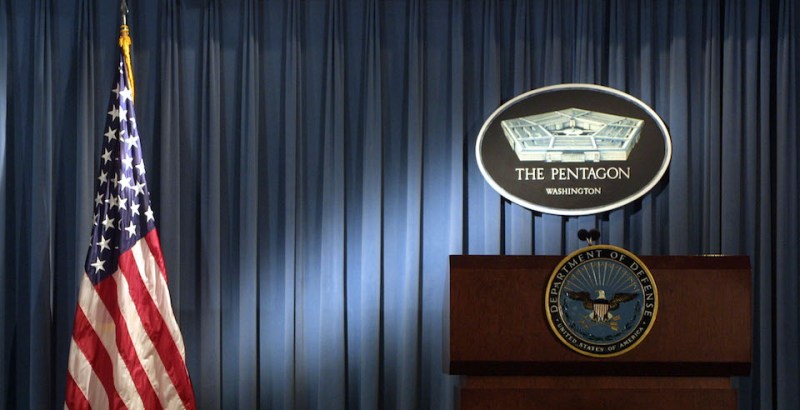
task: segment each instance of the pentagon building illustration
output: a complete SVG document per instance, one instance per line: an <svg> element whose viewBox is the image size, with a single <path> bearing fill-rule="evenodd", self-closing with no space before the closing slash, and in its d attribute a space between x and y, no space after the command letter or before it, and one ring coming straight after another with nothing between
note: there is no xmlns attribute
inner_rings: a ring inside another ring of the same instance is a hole
<svg viewBox="0 0 800 410"><path fill-rule="evenodd" d="M573 162L625 161L639 139L644 122L643 120L584 110L576 108L567 109L501 121L501 126L509 143L521 161Z"/></svg>

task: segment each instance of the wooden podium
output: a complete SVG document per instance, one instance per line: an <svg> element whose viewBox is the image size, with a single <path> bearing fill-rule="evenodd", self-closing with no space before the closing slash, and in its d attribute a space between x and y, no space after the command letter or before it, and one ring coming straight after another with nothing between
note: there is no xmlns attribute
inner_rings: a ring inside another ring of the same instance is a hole
<svg viewBox="0 0 800 410"><path fill-rule="evenodd" d="M736 391L730 377L749 375L751 363L751 268L747 256L640 256L653 275L659 294L659 310L649 335L634 349L622 355L609 358L595 358L582 355L562 344L552 332L544 311L544 290L552 271L562 258L558 256L470 256L452 255L450 259L450 305L448 353L450 374L463 375L459 397L460 409L596 409L600 408L661 409L736 409Z"/></svg>

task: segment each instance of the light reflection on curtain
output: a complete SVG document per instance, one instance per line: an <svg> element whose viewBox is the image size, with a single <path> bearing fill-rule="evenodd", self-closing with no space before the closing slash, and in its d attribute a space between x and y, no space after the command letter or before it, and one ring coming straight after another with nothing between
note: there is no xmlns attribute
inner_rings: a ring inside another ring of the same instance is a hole
<svg viewBox="0 0 800 410"><path fill-rule="evenodd" d="M776 385L778 403L798 403L797 376L800 360L798 353L800 310L796 302L800 283L798 276L800 269L800 258L797 253L796 240L800 218L797 205L800 201L800 168L797 161L800 148L798 137L800 133L800 93L796 85L800 76L800 29L797 24L800 19L800 4L787 1L777 6L777 44L774 44L776 59L776 98L773 104L776 112L774 124L760 124L758 132L775 132L775 152L762 153L762 163L769 165L774 158L775 168L762 169L761 184L775 186L775 210L765 209L759 219L758 241L755 245L759 255L763 258L768 258L773 250L775 257L775 271L771 274L776 289L774 315L775 329L774 339L776 360L771 365L775 379L771 381ZM762 228L770 217L775 230ZM758 317L764 321L770 320L766 312L760 311ZM769 300L769 294L762 289L761 294L762 301ZM764 62L758 66L762 70L769 68ZM770 171L770 176L767 180L765 171ZM761 303L762 309L766 310L766 303ZM794 377L785 377L788 373ZM764 277L759 280L766 282Z"/></svg>
<svg viewBox="0 0 800 410"><path fill-rule="evenodd" d="M8 246L7 241L8 230L4 228L0 231L0 260L4 261L2 271L0 271L0 294L2 298L0 302L0 323L4 323L3 332L0 336L0 392L4 396L12 387L10 380L11 373L9 355L11 348L11 338L8 330L12 321L13 313L7 296L12 289L10 283L14 275L11 264L7 262L10 257L6 250ZM0 64L0 219L4 224L7 220L7 205L10 195L7 187L8 167L7 118L9 93L8 88L8 64ZM0 11L0 61L8 62L8 14L4 6ZM1 403L9 401L5 399ZM6 404L0 404L5 408Z"/></svg>
<svg viewBox="0 0 800 410"><path fill-rule="evenodd" d="M130 1L139 127L169 275L173 303L185 340L190 373L202 408L453 408L458 378L444 374L448 254L561 254L582 246L574 233L581 228L600 227L604 242L625 246L640 254L749 254L754 268L754 361L752 377L738 380L742 408L794 408L798 402L798 258L794 244L800 225L798 72L800 8L791 0L631 1L550 0L546 1L215 0L171 1ZM68 343L91 218L92 193L114 57L118 19L116 2L0 0L0 257L4 265L0 277L0 409L59 407L62 400ZM623 208L595 216L564 218L530 212L501 199L483 180L474 159L475 140L483 120L504 101L533 88L564 82L596 83L622 89L653 106L671 130L674 150L671 170L652 193Z"/></svg>

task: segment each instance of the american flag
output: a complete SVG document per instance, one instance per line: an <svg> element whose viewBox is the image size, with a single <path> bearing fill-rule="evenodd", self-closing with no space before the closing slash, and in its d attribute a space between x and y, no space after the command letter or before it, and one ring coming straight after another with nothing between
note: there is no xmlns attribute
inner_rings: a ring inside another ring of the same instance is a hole
<svg viewBox="0 0 800 410"><path fill-rule="evenodd" d="M65 408L108 408L151 409L196 408L195 399L186 366L183 340L172 310L165 267L146 181L146 174L134 110L132 81L125 63L126 50L121 46L119 64L110 98L94 203L94 223L79 294L70 349L65 401ZM127 28L123 26L123 37L127 37Z"/></svg>

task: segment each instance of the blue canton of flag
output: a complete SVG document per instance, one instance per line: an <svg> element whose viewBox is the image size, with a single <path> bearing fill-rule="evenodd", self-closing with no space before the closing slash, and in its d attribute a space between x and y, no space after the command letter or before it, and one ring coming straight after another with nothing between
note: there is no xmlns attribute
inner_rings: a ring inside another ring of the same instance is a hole
<svg viewBox="0 0 800 410"><path fill-rule="evenodd" d="M85 269L92 282L96 284L116 271L119 255L129 249L148 232L156 227L145 178L145 167L142 155L131 90L127 85L128 81L124 64L120 62L116 83L109 101L109 110L106 119L101 169L98 178L94 212L95 223L92 232L92 242L85 264Z"/></svg>

